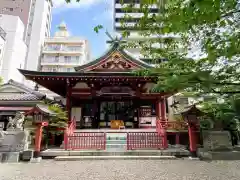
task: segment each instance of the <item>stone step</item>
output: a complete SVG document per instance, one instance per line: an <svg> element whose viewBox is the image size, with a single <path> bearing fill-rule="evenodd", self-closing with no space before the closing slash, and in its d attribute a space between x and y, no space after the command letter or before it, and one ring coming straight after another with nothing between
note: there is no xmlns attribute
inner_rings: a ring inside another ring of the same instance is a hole
<svg viewBox="0 0 240 180"><path fill-rule="evenodd" d="M209 152L200 152L198 155L200 159L207 160L240 160L240 151L230 151L222 152L224 151L218 152L211 152L207 151Z"/></svg>
<svg viewBox="0 0 240 180"><path fill-rule="evenodd" d="M106 144L125 144L128 142L124 140L108 140L107 139Z"/></svg>
<svg viewBox="0 0 240 180"><path fill-rule="evenodd" d="M63 150L48 150L41 152L41 156L43 157L47 157L66 156L189 156L189 151L185 150L174 150L176 149L168 150L127 150L121 151L120 149L116 149L112 148L114 149L98 150L74 150L69 151Z"/></svg>
<svg viewBox="0 0 240 180"><path fill-rule="evenodd" d="M127 144L106 144L106 148L109 147L127 147Z"/></svg>
<svg viewBox="0 0 240 180"><path fill-rule="evenodd" d="M58 156L54 158L57 161L72 161L89 160L161 160L178 159L174 156Z"/></svg>
<svg viewBox="0 0 240 180"><path fill-rule="evenodd" d="M233 150L236 151L240 151L240 145L236 145L238 146L234 146Z"/></svg>

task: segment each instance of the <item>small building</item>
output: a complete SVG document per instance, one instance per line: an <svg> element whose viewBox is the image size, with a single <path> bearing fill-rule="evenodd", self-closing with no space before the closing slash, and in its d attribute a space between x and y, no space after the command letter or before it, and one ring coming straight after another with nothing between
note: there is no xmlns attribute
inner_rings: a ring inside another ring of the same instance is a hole
<svg viewBox="0 0 240 180"><path fill-rule="evenodd" d="M28 88L28 87L21 83L19 83L13 80L9 80L8 82L0 86L0 122L5 123L5 127L9 117L14 117L17 111L24 112L26 112L30 110L38 104L42 102L47 99L45 94L39 92L33 89Z"/></svg>

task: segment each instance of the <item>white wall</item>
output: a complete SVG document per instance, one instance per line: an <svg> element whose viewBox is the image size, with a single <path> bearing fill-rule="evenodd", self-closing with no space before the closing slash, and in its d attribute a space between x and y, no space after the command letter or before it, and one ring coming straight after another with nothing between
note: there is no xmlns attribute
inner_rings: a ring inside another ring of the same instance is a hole
<svg viewBox="0 0 240 180"><path fill-rule="evenodd" d="M1 15L0 18L0 25L7 34L6 37L6 42L5 47L1 72L1 76L4 80L4 82L5 82L11 79L21 82L23 81L23 76L19 73L18 68L23 68L24 66L25 59L26 55L27 47L23 40L24 32L25 28L23 23L20 19L20 18L16 16L6 15Z"/></svg>
<svg viewBox="0 0 240 180"><path fill-rule="evenodd" d="M5 47L5 39L4 38L0 36L0 70L1 72L3 62L3 58Z"/></svg>
<svg viewBox="0 0 240 180"><path fill-rule="evenodd" d="M35 0L35 6L33 18L32 22L32 26L29 40L28 45L28 50L25 65L25 69L32 70L38 70L41 52L41 51L43 47L45 37L49 36L50 32L51 16L51 3L48 1L44 0Z"/></svg>

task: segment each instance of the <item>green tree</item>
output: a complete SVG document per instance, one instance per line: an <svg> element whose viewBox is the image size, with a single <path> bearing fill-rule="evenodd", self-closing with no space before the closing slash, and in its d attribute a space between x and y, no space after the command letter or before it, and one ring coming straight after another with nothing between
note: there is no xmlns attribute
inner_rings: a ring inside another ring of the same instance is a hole
<svg viewBox="0 0 240 180"><path fill-rule="evenodd" d="M49 127L50 131L51 129L57 132L55 133L60 132L55 130L59 128L61 129L65 128L67 125L68 118L67 117L67 112L58 104L50 104L48 107L50 111L51 111L56 114L55 115L50 117Z"/></svg>
<svg viewBox="0 0 240 180"><path fill-rule="evenodd" d="M49 143L48 144L49 138L50 136L54 136L63 134L63 129L67 127L68 123L67 124L68 119L67 116L67 112L58 104L48 104L48 109L54 113L55 114L51 116L49 121L49 125L45 127L44 126L43 133L43 139L42 144L46 147L47 147Z"/></svg>
<svg viewBox="0 0 240 180"><path fill-rule="evenodd" d="M228 94L233 94L240 93L240 72L239 74L240 64L239 56L240 48L240 16L239 1L233 0L176 0L142 0L140 10L144 15L139 20L134 27L143 36L147 37L147 40L135 40L122 45L130 47L137 47L141 49L142 54L156 62L162 59L166 59L166 61L162 61L154 68L140 72L140 74L148 75L153 74L158 75L159 79L157 86L152 90L157 91L171 91L176 90L195 91L199 93L216 93L221 95ZM150 14L149 7L154 4L159 6L159 13ZM124 8L126 12L130 11L140 11L134 8L134 1ZM134 18L127 14L122 21L122 27L126 27L125 20ZM188 55L190 51L196 54L196 47L200 50L196 57ZM130 33L125 30L122 34L126 39ZM97 32L104 27L100 25L93 29ZM148 38L154 36L156 38ZM70 0L65 1L70 3Z"/></svg>

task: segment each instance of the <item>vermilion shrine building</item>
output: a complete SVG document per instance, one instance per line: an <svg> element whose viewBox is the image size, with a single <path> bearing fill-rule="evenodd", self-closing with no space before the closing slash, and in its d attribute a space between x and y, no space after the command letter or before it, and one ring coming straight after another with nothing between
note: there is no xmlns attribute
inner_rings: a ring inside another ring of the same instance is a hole
<svg viewBox="0 0 240 180"><path fill-rule="evenodd" d="M140 132L151 132L155 133L158 131L159 135L166 137L166 130L173 131L181 126L182 131L187 132L187 127L181 125L177 127L172 123L168 123L168 112L166 99L173 94L172 92L152 93L151 90L155 83L157 83L157 77L152 76L150 77L136 76L133 71L154 67L153 66L132 57L118 45L120 43L115 43L108 52L101 57L87 64L75 68L75 72L42 72L23 70L19 71L29 80L31 80L48 89L66 98L66 107L69 113L69 122L75 117L77 129L102 129L102 132L108 129L125 129L122 131L128 131L139 129ZM166 141L164 146L167 146Z"/></svg>

